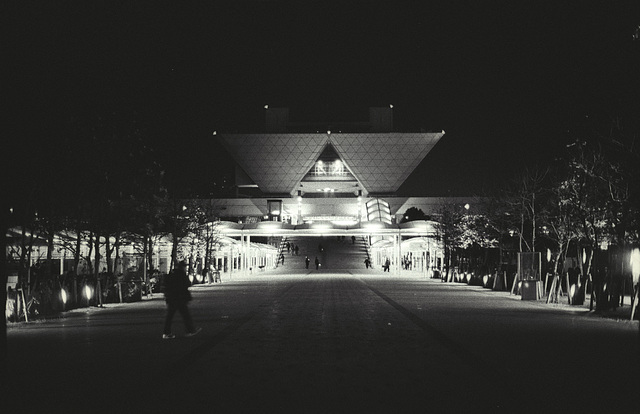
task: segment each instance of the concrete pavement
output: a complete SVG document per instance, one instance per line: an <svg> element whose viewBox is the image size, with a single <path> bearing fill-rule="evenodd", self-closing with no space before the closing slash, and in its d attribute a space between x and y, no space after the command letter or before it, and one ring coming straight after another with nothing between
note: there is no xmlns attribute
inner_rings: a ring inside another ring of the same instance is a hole
<svg viewBox="0 0 640 414"><path fill-rule="evenodd" d="M447 284L408 274L393 276L375 271L336 270L293 274L266 272L229 279L218 285L194 287L191 308L196 322L205 331L193 338L185 338L182 323L177 316L174 323L177 340L161 340L164 303L161 296L141 302L67 313L63 319L9 326L10 380L8 407L15 406L22 412L62 409L68 412L282 412L319 413L388 412L635 412L639 370L638 357L638 322L595 317L585 309L520 301L518 297L459 284Z"/></svg>

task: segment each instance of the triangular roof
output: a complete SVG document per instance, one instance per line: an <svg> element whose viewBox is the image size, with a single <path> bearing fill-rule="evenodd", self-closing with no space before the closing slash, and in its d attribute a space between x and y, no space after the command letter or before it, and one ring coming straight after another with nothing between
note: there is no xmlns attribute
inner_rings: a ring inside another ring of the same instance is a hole
<svg viewBox="0 0 640 414"><path fill-rule="evenodd" d="M293 192L301 180L312 166L328 142L327 134L235 134L233 135L218 135L231 154L241 167L254 181L263 192L281 194Z"/></svg>
<svg viewBox="0 0 640 414"><path fill-rule="evenodd" d="M369 133L341 134L331 134L331 142L351 171L368 191L374 193L394 193L442 137L443 133Z"/></svg>
<svg viewBox="0 0 640 414"><path fill-rule="evenodd" d="M244 171L250 176L263 192L277 194L294 194L304 176L308 173L327 145L331 144L349 170L369 193L394 193L442 137L443 133L338 133L332 134L320 133L314 134L284 133L282 134L219 134L218 136Z"/></svg>

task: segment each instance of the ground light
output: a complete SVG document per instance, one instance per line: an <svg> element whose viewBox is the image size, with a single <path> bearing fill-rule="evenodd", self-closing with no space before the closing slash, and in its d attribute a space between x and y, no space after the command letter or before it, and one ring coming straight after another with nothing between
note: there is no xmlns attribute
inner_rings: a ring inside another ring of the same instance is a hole
<svg viewBox="0 0 640 414"><path fill-rule="evenodd" d="M62 289L61 287L60 296L62 303L62 310L64 311L66 308L66 303L68 299L68 296L66 291L63 287Z"/></svg>
<svg viewBox="0 0 640 414"><path fill-rule="evenodd" d="M633 283L634 285L638 283L640 278L640 248L636 248L632 251L630 259L631 270L633 279Z"/></svg>
<svg viewBox="0 0 640 414"><path fill-rule="evenodd" d="M92 296L93 292L91 287L89 285L85 285L84 290L84 294L87 300L87 306L89 306L90 300Z"/></svg>

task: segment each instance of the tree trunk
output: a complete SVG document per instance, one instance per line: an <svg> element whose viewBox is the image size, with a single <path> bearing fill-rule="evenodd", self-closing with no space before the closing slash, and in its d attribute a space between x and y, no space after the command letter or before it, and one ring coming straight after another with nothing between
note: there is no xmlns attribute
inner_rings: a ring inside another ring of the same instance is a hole
<svg viewBox="0 0 640 414"><path fill-rule="evenodd" d="M105 244L106 264L107 274L113 274L113 270L111 261L112 249L110 242L110 237L107 233L107 235L105 235Z"/></svg>
<svg viewBox="0 0 640 414"><path fill-rule="evenodd" d="M114 273L115 275L118 271L118 264L121 260L120 255L120 234L116 234L115 245L115 250L114 269Z"/></svg>
<svg viewBox="0 0 640 414"><path fill-rule="evenodd" d="M95 243L95 264L96 288L96 294L97 298L98 306L102 307L102 294L100 276L100 235L96 232L94 241Z"/></svg>
<svg viewBox="0 0 640 414"><path fill-rule="evenodd" d="M0 204L0 232L2 232L0 235L0 286L5 287L8 280L6 248L7 244L6 236L9 226L8 207L3 200ZM1 317L0 328L0 372L5 373L7 373L7 360L8 350L6 317L4 315ZM2 309L6 309L7 293L6 287L0 290L0 304L2 305Z"/></svg>
<svg viewBox="0 0 640 414"><path fill-rule="evenodd" d="M54 232L50 230L47 234L47 272L47 276L50 280L54 280L53 269L53 261L52 257L54 248Z"/></svg>
<svg viewBox="0 0 640 414"><path fill-rule="evenodd" d="M94 245L93 238L94 237L93 233L89 233L88 242L88 249L89 249L86 257L84 258L87 262L88 272L87 274L93 274L94 272L92 256L93 252Z"/></svg>
<svg viewBox="0 0 640 414"><path fill-rule="evenodd" d="M76 247L74 253L74 274L77 275L81 256L82 238L82 232L79 228L76 230L77 238L76 243Z"/></svg>
<svg viewBox="0 0 640 414"><path fill-rule="evenodd" d="M154 269L153 260L153 255L154 245L153 236L149 234L148 239L148 255L147 266L149 270L150 273L152 273Z"/></svg>

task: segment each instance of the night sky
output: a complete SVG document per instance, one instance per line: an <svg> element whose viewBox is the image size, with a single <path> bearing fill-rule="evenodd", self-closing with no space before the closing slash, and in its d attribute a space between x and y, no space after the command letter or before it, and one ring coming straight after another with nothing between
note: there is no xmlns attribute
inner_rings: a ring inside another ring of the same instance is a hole
<svg viewBox="0 0 640 414"><path fill-rule="evenodd" d="M394 123L397 131L447 131L443 139L402 189L429 194L456 194L480 191L487 183L524 165L554 158L573 137L571 131L587 117L607 120L614 115L637 121L640 111L640 42L633 42L633 32L640 23L640 1L569 1L368 2L200 2L199 6L180 2L39 2L3 5L5 80L1 89L10 106L6 132L18 142L56 141L64 132L64 120L87 111L134 111L149 128L150 140L184 178L205 188L216 168L197 169L206 164L224 165L224 156L214 143L212 131L258 131L264 123L263 105L290 107L292 120L367 120L369 106L394 105Z"/></svg>

